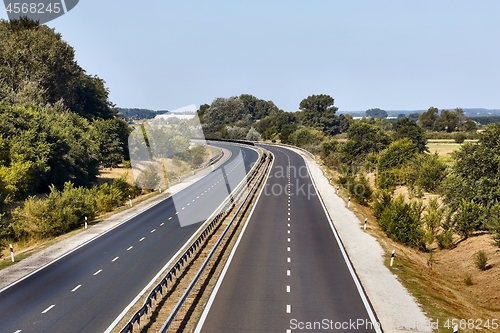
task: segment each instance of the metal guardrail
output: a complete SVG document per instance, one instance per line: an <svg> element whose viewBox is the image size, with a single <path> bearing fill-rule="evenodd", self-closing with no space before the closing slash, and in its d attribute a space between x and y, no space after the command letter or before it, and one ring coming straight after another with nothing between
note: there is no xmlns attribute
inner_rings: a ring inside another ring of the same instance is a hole
<svg viewBox="0 0 500 333"><path fill-rule="evenodd" d="M216 155L211 158L205 163L204 167L207 167L218 162L223 156L223 152L220 152L220 153Z"/></svg>
<svg viewBox="0 0 500 333"><path fill-rule="evenodd" d="M226 227L220 236L195 276L192 280L187 288L165 322L164 323L158 332L161 333L165 333L170 326L178 312L181 308L185 302L191 291L198 280L201 276L204 270L220 244L238 216L241 211L251 196L253 191L259 182L258 179L253 185L249 191L245 198L238 208L231 220ZM258 178L260 179L266 171L266 168L259 173ZM261 160L259 167L263 164L265 160ZM270 154L270 157L268 163L273 160Z"/></svg>
<svg viewBox="0 0 500 333"><path fill-rule="evenodd" d="M203 232L198 236L184 253L162 279L148 295L143 305L131 318L127 324L121 329L120 333L131 333L136 322L140 326L141 317L148 314L151 310L153 303L156 304L158 293L163 297L163 288L167 293L169 280L172 285L174 276L176 278L191 258L195 256L197 250L203 246L204 242L208 237L210 233L228 210L234 206L234 202L231 198L239 196L245 188L244 184L236 190L235 194L227 198L225 204L205 228ZM260 159L258 165L251 173L247 175L247 180L251 181L256 176L258 168L266 161L266 156L263 154Z"/></svg>

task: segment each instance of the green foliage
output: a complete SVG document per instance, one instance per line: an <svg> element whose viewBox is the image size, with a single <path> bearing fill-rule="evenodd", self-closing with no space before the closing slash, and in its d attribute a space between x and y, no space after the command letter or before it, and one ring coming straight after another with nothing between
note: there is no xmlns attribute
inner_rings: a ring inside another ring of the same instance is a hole
<svg viewBox="0 0 500 333"><path fill-rule="evenodd" d="M496 201L500 201L500 167L500 124L496 124L487 126L484 131L480 133L478 143L471 143L467 142L461 145L460 149L453 154L454 163L452 169L452 174L447 178L445 190L445 200L452 208L456 208L464 199L468 201L473 201L486 207L491 203Z"/></svg>
<svg viewBox="0 0 500 333"><path fill-rule="evenodd" d="M139 187L146 189L156 189L160 183L161 179L159 173L158 169L157 171L153 166L151 166L144 169L137 178L136 182Z"/></svg>
<svg viewBox="0 0 500 333"><path fill-rule="evenodd" d="M62 103L64 107L89 119L101 118L108 119L113 117L114 113L112 106L108 99L108 91L104 86L104 81L95 76L90 76L79 66L74 58L74 49L63 40L61 35L47 26L25 20L0 21L0 38L2 45L0 52L0 76L2 80L0 84L0 96L4 96L7 101L12 104L23 105L27 104L41 106L48 104Z"/></svg>
<svg viewBox="0 0 500 333"><path fill-rule="evenodd" d="M454 244L453 239L453 233L450 231L443 231L435 236L438 243L439 248L442 249L447 249L451 248Z"/></svg>
<svg viewBox="0 0 500 333"><path fill-rule="evenodd" d="M423 128L427 130L433 130L435 126L435 124L439 117L438 113L440 113L438 109L434 107L430 107L427 111L423 113L418 117L418 121Z"/></svg>
<svg viewBox="0 0 500 333"><path fill-rule="evenodd" d="M410 185L419 187L429 192L434 193L440 191L443 182L448 173L448 167L439 158L438 153L433 154L422 154L417 157L408 176Z"/></svg>
<svg viewBox="0 0 500 333"><path fill-rule="evenodd" d="M488 258L484 251L482 250L481 250L476 253L475 260L476 267L482 271L485 271L488 267Z"/></svg>
<svg viewBox="0 0 500 333"><path fill-rule="evenodd" d="M70 182L65 183L62 192L52 185L50 192L45 198L39 199L31 197L26 200L23 206L15 209L12 213L11 230L10 235L17 240L26 239L44 239L57 236L75 229L83 225L86 216L90 222L97 214L109 211L116 207L121 205L128 195L134 195L137 191L127 183L124 178L114 180L112 184L105 183L100 186L90 189L82 187L76 187ZM0 231L4 230L10 231L3 226Z"/></svg>
<svg viewBox="0 0 500 333"><path fill-rule="evenodd" d="M110 119L106 120L100 119L93 122L90 126L90 136L97 146L97 158L102 164L103 167L117 167L123 158L126 150L128 150L126 144L130 130L127 124L123 124L123 121L115 119Z"/></svg>
<svg viewBox="0 0 500 333"><path fill-rule="evenodd" d="M334 100L331 96L323 94L318 95L311 95L301 101L300 106L300 111L296 113L297 118L303 126L320 129L325 135L333 135L339 133L340 120L335 114L338 108L334 106Z"/></svg>
<svg viewBox="0 0 500 333"><path fill-rule="evenodd" d="M411 140L407 138L403 138L393 142L388 146L388 148L381 152L378 159L378 167L379 171L384 171L389 170L394 168L398 168L408 164L416 158L417 152L417 147Z"/></svg>
<svg viewBox="0 0 500 333"><path fill-rule="evenodd" d="M75 188L72 183L66 183L63 191L59 191L52 185L50 193L46 199L38 199L31 197L26 200L22 209L18 208L13 212L12 217L14 234L17 239L42 239L57 236L70 231L82 225L85 216L92 220L97 212L94 198L90 195L89 190L82 187Z"/></svg>
<svg viewBox="0 0 500 333"><path fill-rule="evenodd" d="M379 188L384 189L392 188L397 185L403 185L407 183L407 168L417 157L417 153L418 153L416 145L408 138L403 138L391 143L388 148L382 151L379 156L377 165L378 171L377 184Z"/></svg>
<svg viewBox="0 0 500 333"><path fill-rule="evenodd" d="M289 140L291 144L300 147L304 147L308 145L319 145L324 137L322 132L316 129L310 128L301 128L296 131L290 135Z"/></svg>
<svg viewBox="0 0 500 333"><path fill-rule="evenodd" d="M380 208L380 203L378 204L379 208L377 208L383 212L378 212L380 215L378 222L384 232L392 239L408 246L420 248L425 248L425 233L422 227L421 217L423 209L421 203L417 202L406 203L403 196L400 196L395 199L391 199L384 209Z"/></svg>
<svg viewBox="0 0 500 333"><path fill-rule="evenodd" d="M195 168L200 166L203 162L205 157L206 151L206 146L201 144L197 144L192 147L191 147L189 151L190 155L190 164Z"/></svg>
<svg viewBox="0 0 500 333"><path fill-rule="evenodd" d="M464 276L464 284L467 286L472 286L474 284L472 275L470 273L466 273Z"/></svg>
<svg viewBox="0 0 500 333"><path fill-rule="evenodd" d="M369 117L384 119L387 118L388 115L386 111L378 108L371 108L373 109L366 110L365 113L366 116Z"/></svg>
<svg viewBox="0 0 500 333"><path fill-rule="evenodd" d="M327 158L333 154L338 152L340 146L338 141L335 139L331 139L323 142L321 146L321 157L325 162Z"/></svg>
<svg viewBox="0 0 500 333"><path fill-rule="evenodd" d="M484 215L485 211L483 206L472 201L462 200L461 204L459 205L458 210L454 216L455 226L455 231L460 235L465 238L467 238L472 235L473 232L479 230L483 223Z"/></svg>
<svg viewBox="0 0 500 333"><path fill-rule="evenodd" d="M368 206L372 198L373 192L369 184L367 179L363 175L359 174L354 176L350 175L340 177L340 182L348 191L353 200L361 205Z"/></svg>
<svg viewBox="0 0 500 333"><path fill-rule="evenodd" d="M445 215L445 208L441 207L440 206L436 198L432 198L429 202L426 208L425 213L422 218L422 220L425 226L426 233L425 237L427 244L432 244L436 237L444 219Z"/></svg>
<svg viewBox="0 0 500 333"><path fill-rule="evenodd" d="M464 133L458 132L453 134L453 138L455 142L460 144L464 142L467 137Z"/></svg>
<svg viewBox="0 0 500 333"><path fill-rule="evenodd" d="M500 203L497 201L489 204L487 208L487 213L486 211L484 225L492 234L494 245L500 247Z"/></svg>
<svg viewBox="0 0 500 333"><path fill-rule="evenodd" d="M352 163L363 162L366 156L370 153L377 153L388 147L392 140L388 134L378 127L359 120L351 125L347 133L347 140L343 147L343 161L346 163Z"/></svg>
<svg viewBox="0 0 500 333"><path fill-rule="evenodd" d="M427 139L424 131L415 121L408 118L402 118L397 121L393 126L393 130L395 131L393 136L394 140L398 140L403 138L407 138L411 140L416 146L419 152L422 153L428 151L427 144Z"/></svg>
<svg viewBox="0 0 500 333"><path fill-rule="evenodd" d="M261 135L252 127L251 127L246 136L245 139L251 141L260 141L261 139Z"/></svg>

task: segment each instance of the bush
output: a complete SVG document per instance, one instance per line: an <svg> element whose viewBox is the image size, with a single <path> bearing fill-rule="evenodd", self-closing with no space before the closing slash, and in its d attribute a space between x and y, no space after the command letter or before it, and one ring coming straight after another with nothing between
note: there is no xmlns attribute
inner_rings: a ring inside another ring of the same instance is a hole
<svg viewBox="0 0 500 333"><path fill-rule="evenodd" d="M460 132L453 134L453 138L456 143L461 144L464 142L467 137L468 136L464 133Z"/></svg>
<svg viewBox="0 0 500 333"><path fill-rule="evenodd" d="M466 273L464 277L464 281L465 285L470 286L474 285L472 275L470 273Z"/></svg>
<svg viewBox="0 0 500 333"><path fill-rule="evenodd" d="M59 191L53 186L50 188L51 192L45 199L38 199L31 197L26 200L22 208L17 208L13 211L12 218L12 226L16 239L28 238L41 239L57 236L77 228L82 225L85 215L90 221L96 216L97 210L96 202L90 190L81 187L75 188L72 183L67 182L64 186L64 191Z"/></svg>
<svg viewBox="0 0 500 333"><path fill-rule="evenodd" d="M57 190L53 185L50 189L51 191L47 197L42 199L31 197L25 201L23 207L19 207L13 210L11 223L7 229L0 225L0 236L9 235L16 239L43 239L57 236L80 227L86 216L90 221L99 213L110 211L114 208L121 205L128 195L136 195L137 189L129 185L122 177L114 180L112 184L105 183L100 186L89 189L82 187L76 187L70 182L65 183L63 191Z"/></svg>
<svg viewBox="0 0 500 333"><path fill-rule="evenodd" d="M424 189L429 192L437 192L441 187L442 183L448 172L446 164L440 161L437 153L433 154L424 154L420 156L413 167L414 172L416 173L415 178L415 185L420 187Z"/></svg>
<svg viewBox="0 0 500 333"><path fill-rule="evenodd" d="M476 255L475 259L476 267L482 271L485 271L488 267L488 263L487 265L488 259L488 258L484 251L482 250L481 250L477 252Z"/></svg>
<svg viewBox="0 0 500 333"><path fill-rule="evenodd" d="M468 238L475 231L479 230L483 223L484 215L484 210L483 205L477 204L473 201L468 201L464 199L461 203L455 216L454 215L455 225L455 231L463 237Z"/></svg>
<svg viewBox="0 0 500 333"><path fill-rule="evenodd" d="M444 231L436 235L436 239L438 243L439 248L442 249L448 249L453 247L454 246L453 237L453 233L450 231Z"/></svg>
<svg viewBox="0 0 500 333"><path fill-rule="evenodd" d="M395 199L391 199L390 203L383 210L378 221L379 224L388 237L409 246L425 249L425 233L422 227L421 215L423 210L420 202L405 203L404 196L400 196Z"/></svg>

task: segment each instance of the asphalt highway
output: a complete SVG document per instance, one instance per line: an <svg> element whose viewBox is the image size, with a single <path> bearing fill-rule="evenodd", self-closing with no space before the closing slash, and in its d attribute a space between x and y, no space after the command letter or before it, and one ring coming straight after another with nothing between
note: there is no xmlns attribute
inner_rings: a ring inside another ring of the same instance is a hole
<svg viewBox="0 0 500 333"><path fill-rule="evenodd" d="M165 265L221 203L241 180L258 158L258 154L254 150L220 143L212 144L231 150L232 156L227 162L194 184L136 216L107 233L65 256L32 275L0 292L0 331L8 333L33 332L37 333L48 332L52 333L79 332L103 332Z"/></svg>
<svg viewBox="0 0 500 333"><path fill-rule="evenodd" d="M216 333L259 332L375 332L373 323L359 293L322 206L316 194L303 159L297 154L287 149L266 146L275 156L274 164L268 180L231 261L212 302L207 305L205 318L200 321L196 332Z"/></svg>

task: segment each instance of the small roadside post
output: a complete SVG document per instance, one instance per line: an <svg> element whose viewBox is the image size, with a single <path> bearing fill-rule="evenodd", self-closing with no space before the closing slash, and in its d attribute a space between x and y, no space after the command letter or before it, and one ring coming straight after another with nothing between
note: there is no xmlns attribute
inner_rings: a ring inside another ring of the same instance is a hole
<svg viewBox="0 0 500 333"><path fill-rule="evenodd" d="M392 251L390 265L392 268L394 260L395 256L395 250L393 249Z"/></svg>
<svg viewBox="0 0 500 333"><path fill-rule="evenodd" d="M11 258L12 262L15 262L14 253L13 246L14 245L10 244L10 248Z"/></svg>

